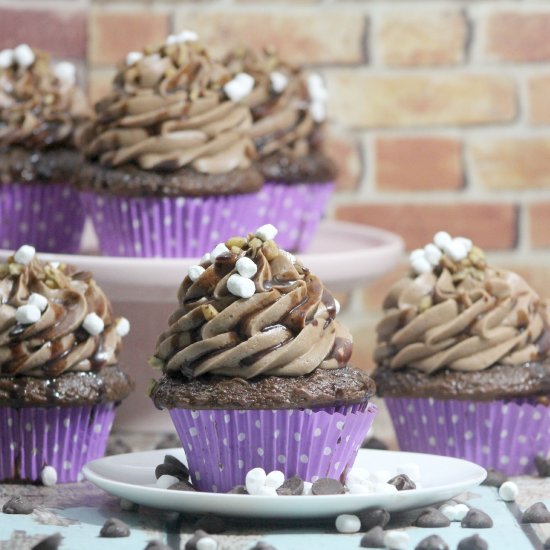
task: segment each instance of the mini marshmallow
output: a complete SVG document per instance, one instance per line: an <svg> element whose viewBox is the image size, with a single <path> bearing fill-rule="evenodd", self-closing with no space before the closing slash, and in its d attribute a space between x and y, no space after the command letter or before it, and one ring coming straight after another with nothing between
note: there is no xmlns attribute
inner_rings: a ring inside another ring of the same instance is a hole
<svg viewBox="0 0 550 550"><path fill-rule="evenodd" d="M196 550L217 550L218 548L218 544L214 538L210 537L202 537L197 540L195 544Z"/></svg>
<svg viewBox="0 0 550 550"><path fill-rule="evenodd" d="M392 476L390 472L386 470L375 470L377 471L373 471L370 475L370 480L375 483L385 483L392 478Z"/></svg>
<svg viewBox="0 0 550 550"><path fill-rule="evenodd" d="M515 482L507 481L502 484L498 490L499 495L503 500L507 502L511 502L515 501L519 494L519 489Z"/></svg>
<svg viewBox="0 0 550 550"><path fill-rule="evenodd" d="M348 490L349 494L369 494L374 493L375 489L374 488L374 484L369 481L358 482L357 481L350 483L345 483Z"/></svg>
<svg viewBox="0 0 550 550"><path fill-rule="evenodd" d="M49 262L49 264L52 268L57 269L59 268L60 264L60 262L58 261L51 261L53 262Z"/></svg>
<svg viewBox="0 0 550 550"><path fill-rule="evenodd" d="M194 282L198 280L203 273L205 272L205 268L199 265L191 265L188 269L188 275L190 279Z"/></svg>
<svg viewBox="0 0 550 550"><path fill-rule="evenodd" d="M143 53L141 52L136 51L132 51L127 54L126 61L126 65L128 66L132 66L143 58Z"/></svg>
<svg viewBox="0 0 550 550"><path fill-rule="evenodd" d="M444 252L454 261L460 261L466 258L468 254L468 251L464 243L456 239L454 239L444 247Z"/></svg>
<svg viewBox="0 0 550 550"><path fill-rule="evenodd" d="M374 483L374 487L373 489L374 493L383 494L387 494L394 493L398 492L397 487L394 485L386 483L382 483L378 482L379 483Z"/></svg>
<svg viewBox="0 0 550 550"><path fill-rule="evenodd" d="M26 68L31 66L34 62L36 58L34 53L30 46L26 44L21 44L14 49L14 58L16 63L22 68Z"/></svg>
<svg viewBox="0 0 550 550"><path fill-rule="evenodd" d="M265 486L261 486L256 494L259 496L278 496L278 494L275 488L273 487L268 486L264 485Z"/></svg>
<svg viewBox="0 0 550 550"><path fill-rule="evenodd" d="M472 240L469 239L464 237L457 237L453 240L461 244L465 247L467 252L469 253L472 248L473 245Z"/></svg>
<svg viewBox="0 0 550 550"><path fill-rule="evenodd" d="M246 73L239 73L231 80L224 85L223 90L231 101L237 102L248 96L254 88L254 78L250 75Z"/></svg>
<svg viewBox="0 0 550 550"><path fill-rule="evenodd" d="M51 466L47 465L42 468L40 475L41 481L44 486L52 486L56 484L58 477L56 469Z"/></svg>
<svg viewBox="0 0 550 550"><path fill-rule="evenodd" d="M283 92L286 88L288 84L288 79L286 75L278 71L274 71L270 73L270 80L272 89L275 93L279 93Z"/></svg>
<svg viewBox="0 0 550 550"><path fill-rule="evenodd" d="M442 250L452 241L450 234L444 231L438 231L434 236L433 241L436 246Z"/></svg>
<svg viewBox="0 0 550 550"><path fill-rule="evenodd" d="M38 293L31 293L31 294L28 299L28 303L35 306L42 312L47 308L48 304L48 299L44 296Z"/></svg>
<svg viewBox="0 0 550 550"><path fill-rule="evenodd" d="M274 488L275 489L279 488L285 481L285 477L283 472L275 470L268 473L265 482L265 486Z"/></svg>
<svg viewBox="0 0 550 550"><path fill-rule="evenodd" d="M409 261L411 262L419 258L426 258L426 254L424 249L419 248L412 251L409 256Z"/></svg>
<svg viewBox="0 0 550 550"><path fill-rule="evenodd" d="M209 253L205 253L202 257L200 261L200 264L211 264L211 254Z"/></svg>
<svg viewBox="0 0 550 550"><path fill-rule="evenodd" d="M217 257L221 255L226 253L230 253L229 249L227 247L224 243L219 243L219 244L215 246L215 247L210 254L210 263L214 263Z"/></svg>
<svg viewBox="0 0 550 550"><path fill-rule="evenodd" d="M230 293L241 298L247 299L251 297L255 294L255 284L252 280L237 274L233 274L228 278L227 283L227 288Z"/></svg>
<svg viewBox="0 0 550 550"><path fill-rule="evenodd" d="M14 261L20 264L24 265L28 265L32 260L36 254L36 250L33 246L29 245L23 245L14 253Z"/></svg>
<svg viewBox="0 0 550 550"><path fill-rule="evenodd" d="M308 76L307 80L307 84L308 92L310 96L313 100L324 101L328 98L328 92L324 84L322 77L317 73L313 73Z"/></svg>
<svg viewBox="0 0 550 550"><path fill-rule="evenodd" d="M404 531L392 530L394 531L387 531L384 536L384 545L390 550L406 550L408 546L410 539L409 535Z"/></svg>
<svg viewBox="0 0 550 550"><path fill-rule="evenodd" d="M5 49L1 51L0 52L0 69L6 69L12 66L14 59L14 53L12 49Z"/></svg>
<svg viewBox="0 0 550 550"><path fill-rule="evenodd" d="M64 61L55 65L54 69L54 73L60 81L68 86L73 86L76 82L76 69L74 64L70 62Z"/></svg>
<svg viewBox="0 0 550 550"><path fill-rule="evenodd" d="M336 517L335 526L338 532L347 534L352 533L356 533L360 531L361 527L361 522L358 516L349 514L342 514Z"/></svg>
<svg viewBox="0 0 550 550"><path fill-rule="evenodd" d="M32 324L37 322L41 317L41 312L39 308L35 305L31 304L28 304L17 307L15 314L15 318L18 323L23 324Z"/></svg>
<svg viewBox="0 0 550 550"><path fill-rule="evenodd" d="M161 475L156 481L156 487L164 489L168 489L171 486L177 483L178 483L179 479L177 477L170 475Z"/></svg>
<svg viewBox="0 0 550 550"><path fill-rule="evenodd" d="M312 493L312 485L314 485L310 482L304 481L304 485L302 493L302 495L311 495Z"/></svg>
<svg viewBox="0 0 550 550"><path fill-rule="evenodd" d="M323 122L326 118L326 107L323 101L318 100L314 100L309 107L309 113L314 121L319 123Z"/></svg>
<svg viewBox="0 0 550 550"><path fill-rule="evenodd" d="M259 494L260 489L265 486L267 475L263 468L255 468L246 473L245 484L248 494L255 495Z"/></svg>
<svg viewBox="0 0 550 550"><path fill-rule="evenodd" d="M104 328L104 322L95 312L87 314L83 321L82 326L90 335L94 336L98 335L103 332Z"/></svg>
<svg viewBox="0 0 550 550"><path fill-rule="evenodd" d="M416 483L421 480L421 475L419 466L415 463L403 463L397 467L397 473L406 475Z"/></svg>
<svg viewBox="0 0 550 550"><path fill-rule="evenodd" d="M176 35L169 35L166 40L165 43L168 45L179 43L194 42L198 40L198 35L196 32L188 30L184 30Z"/></svg>
<svg viewBox="0 0 550 550"><path fill-rule="evenodd" d="M249 279L253 277L257 272L257 266L254 261L247 257L242 257L237 260L236 264L236 268L239 274L244 277Z"/></svg>
<svg viewBox="0 0 550 550"><path fill-rule="evenodd" d="M352 467L348 473L346 479L346 484L347 486L355 484L368 483L370 482L370 475L367 469L359 467Z"/></svg>
<svg viewBox="0 0 550 550"><path fill-rule="evenodd" d="M130 331L130 323L128 319L124 317L121 317L117 320L116 325L116 330L117 334L121 337L124 337L128 335Z"/></svg>
<svg viewBox="0 0 550 550"><path fill-rule="evenodd" d="M442 505L439 509L443 515L445 515L451 522L456 521L461 521L465 517L469 510L469 507L464 504L449 504Z"/></svg>
<svg viewBox="0 0 550 550"><path fill-rule="evenodd" d="M435 245L430 243L424 247L424 251L426 260L434 267L438 265L442 256L441 250Z"/></svg>
<svg viewBox="0 0 550 550"><path fill-rule="evenodd" d="M335 313L337 314L339 313L341 309L341 305L339 301L335 298L334 297L335 309Z"/></svg>
<svg viewBox="0 0 550 550"><path fill-rule="evenodd" d="M425 273L432 271L432 267L429 261L425 258L415 258L411 263L411 267L415 273L419 275Z"/></svg>
<svg viewBox="0 0 550 550"><path fill-rule="evenodd" d="M255 236L264 241L273 240L276 236L278 232L277 228L271 224L265 224L258 228L255 233Z"/></svg>

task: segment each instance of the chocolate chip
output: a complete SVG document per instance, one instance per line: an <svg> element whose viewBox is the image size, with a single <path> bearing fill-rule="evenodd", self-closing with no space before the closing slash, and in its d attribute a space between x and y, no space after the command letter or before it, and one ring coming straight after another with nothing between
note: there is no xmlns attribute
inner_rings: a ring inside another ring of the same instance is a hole
<svg viewBox="0 0 550 550"><path fill-rule="evenodd" d="M312 495L328 495L343 494L345 491L344 485L336 479L332 478L321 478L313 483L312 488Z"/></svg>
<svg viewBox="0 0 550 550"><path fill-rule="evenodd" d="M488 550L488 543L477 534L463 539L462 539L457 546L457 550Z"/></svg>
<svg viewBox="0 0 550 550"><path fill-rule="evenodd" d="M155 475L157 479L163 475L170 475L176 477L181 481L187 481L189 478L189 471L187 467L180 461L175 457L171 455L165 455L163 464L158 465L155 470Z"/></svg>
<svg viewBox="0 0 550 550"><path fill-rule="evenodd" d="M390 513L386 510L382 508L370 508L357 512L356 514L359 518L361 522L361 530L368 531L377 526L383 528L389 523L390 519Z"/></svg>
<svg viewBox="0 0 550 550"><path fill-rule="evenodd" d="M60 533L56 533L49 536L39 541L36 545L32 546L31 550L58 550L61 544L63 538Z"/></svg>
<svg viewBox="0 0 550 550"><path fill-rule="evenodd" d="M180 481L176 483L167 488L170 490L193 492L197 490L188 482L186 481Z"/></svg>
<svg viewBox="0 0 550 550"><path fill-rule="evenodd" d="M226 521L222 518L213 514L206 514L198 519L195 523L193 527L194 530L202 530L210 534L216 534L221 533L227 530L227 526Z"/></svg>
<svg viewBox="0 0 550 550"><path fill-rule="evenodd" d="M427 537L422 540L416 545L415 550L449 550L449 547L442 538L437 535L432 535Z"/></svg>
<svg viewBox="0 0 550 550"><path fill-rule="evenodd" d="M360 542L360 546L366 548L385 548L384 537L384 529L380 526L375 526L364 534Z"/></svg>
<svg viewBox="0 0 550 550"><path fill-rule="evenodd" d="M493 527L493 522L490 516L481 510L476 508L471 508L461 522L461 526L465 528L480 528L480 529Z"/></svg>
<svg viewBox="0 0 550 550"><path fill-rule="evenodd" d="M487 471L487 478L483 481L482 485L490 486L499 488L504 482L508 481L508 477L504 473L493 468L489 468Z"/></svg>
<svg viewBox="0 0 550 550"><path fill-rule="evenodd" d="M436 508L429 507L422 510L420 514L415 521L414 525L418 527L431 528L440 528L449 526L451 522L441 511Z"/></svg>
<svg viewBox="0 0 550 550"><path fill-rule="evenodd" d="M181 443L179 437L175 434L171 433L164 436L154 448L158 450L169 449L176 447L181 447Z"/></svg>
<svg viewBox="0 0 550 550"><path fill-rule="evenodd" d="M130 534L130 530L128 526L122 521L116 518L109 518L102 527L100 531L100 537L109 538L115 538L128 537Z"/></svg>
<svg viewBox="0 0 550 550"><path fill-rule="evenodd" d="M368 438L362 443L362 448L381 450L388 450L388 447L386 443L380 439L375 437L370 437L372 438Z"/></svg>
<svg viewBox="0 0 550 550"><path fill-rule="evenodd" d="M185 545L184 550L197 550L197 543L200 539L205 537L209 537L209 534L207 533L203 530L196 530L192 537L187 541Z"/></svg>
<svg viewBox="0 0 550 550"><path fill-rule="evenodd" d="M243 485L236 485L236 486L229 490L227 494L232 494L247 495L248 493L245 486Z"/></svg>
<svg viewBox="0 0 550 550"><path fill-rule="evenodd" d="M286 479L283 484L276 490L279 495L302 495L304 487L304 483L302 479L297 476Z"/></svg>
<svg viewBox="0 0 550 550"><path fill-rule="evenodd" d="M550 550L550 536L545 542L543 546L543 550Z"/></svg>
<svg viewBox="0 0 550 550"><path fill-rule="evenodd" d="M105 451L106 456L111 456L115 455L128 453L132 452L132 448L123 440L120 438L116 438L114 439L110 439L106 448L106 453Z"/></svg>
<svg viewBox="0 0 550 550"><path fill-rule="evenodd" d="M550 512L546 506L543 502L536 502L524 511L522 518L522 523L550 523Z"/></svg>
<svg viewBox="0 0 550 550"><path fill-rule="evenodd" d="M2 512L6 514L30 514L34 511L34 507L29 500L19 496L17 497L12 497L3 505Z"/></svg>
<svg viewBox="0 0 550 550"><path fill-rule="evenodd" d="M535 458L535 464L539 477L550 477L550 458L545 458L538 454Z"/></svg>
<svg viewBox="0 0 550 550"><path fill-rule="evenodd" d="M258 541L255 546L250 549L251 550L276 550L275 547L268 543L264 541Z"/></svg>
<svg viewBox="0 0 550 550"><path fill-rule="evenodd" d="M399 491L416 489L416 486L412 479L411 479L405 474L400 474L387 481L388 484L394 485L397 489Z"/></svg>
<svg viewBox="0 0 550 550"><path fill-rule="evenodd" d="M144 549L145 550L171 550L171 548L170 547L165 545L161 542L156 540L152 540L154 541L150 541Z"/></svg>

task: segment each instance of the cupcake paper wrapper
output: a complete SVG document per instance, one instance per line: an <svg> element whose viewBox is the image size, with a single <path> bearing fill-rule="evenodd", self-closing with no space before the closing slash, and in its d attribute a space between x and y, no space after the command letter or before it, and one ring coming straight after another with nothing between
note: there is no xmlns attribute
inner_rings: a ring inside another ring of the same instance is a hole
<svg viewBox="0 0 550 550"><path fill-rule="evenodd" d="M550 407L525 400L502 400L487 402L425 399L385 398L393 422L400 448L404 451L423 452L463 458L487 468L492 467L511 475L531 474L535 472L534 458L538 454L547 455L550 451Z"/></svg>
<svg viewBox="0 0 550 550"><path fill-rule="evenodd" d="M85 219L85 214L78 192L68 185L44 183L0 184L0 244L3 249L16 249L24 244L32 245L41 252L75 253L79 251Z"/></svg>
<svg viewBox="0 0 550 550"><path fill-rule="evenodd" d="M325 183L290 184L278 183L265 183L258 196L257 217L258 215L257 227L270 222L279 229L276 239L279 246L284 249L290 251L302 252L306 251L314 236L325 211L329 199L334 188L334 183Z"/></svg>
<svg viewBox="0 0 550 550"><path fill-rule="evenodd" d="M309 409L279 410L198 410L172 409L170 413L186 454L193 485L200 491L226 492L236 485L245 483L246 473L253 468L262 466L266 471L281 470L287 478L296 475L307 481L313 481L318 477L340 478L344 472L350 468L378 409L372 404L363 403L358 405Z"/></svg>
<svg viewBox="0 0 550 550"><path fill-rule="evenodd" d="M77 481L83 465L92 460L103 456L116 409L112 403L98 405L63 407L26 407L20 408L0 407L0 480L12 480L39 481L41 472L45 465L52 466L57 471L58 483Z"/></svg>

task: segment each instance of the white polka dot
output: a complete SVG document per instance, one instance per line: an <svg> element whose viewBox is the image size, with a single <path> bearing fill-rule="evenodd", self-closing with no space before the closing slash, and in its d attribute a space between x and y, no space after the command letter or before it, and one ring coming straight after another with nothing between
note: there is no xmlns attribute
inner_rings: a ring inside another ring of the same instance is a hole
<svg viewBox="0 0 550 550"><path fill-rule="evenodd" d="M454 414L451 417L451 423L453 424L457 424L459 420L459 419L458 415Z"/></svg>
<svg viewBox="0 0 550 550"><path fill-rule="evenodd" d="M239 409L238 414L242 415L246 414L247 411L245 410L240 410ZM275 413L278 412L274 410L271 412Z"/></svg>
<svg viewBox="0 0 550 550"><path fill-rule="evenodd" d="M421 421L423 424L427 424L427 417L426 415L422 415L421 417Z"/></svg>
<svg viewBox="0 0 550 550"><path fill-rule="evenodd" d="M163 220L164 225L166 226L170 226L172 223L172 217L170 215L166 215Z"/></svg>
<svg viewBox="0 0 550 550"><path fill-rule="evenodd" d="M519 461L520 465L525 466L529 463L529 458L525 456L522 456Z"/></svg>
<svg viewBox="0 0 550 550"><path fill-rule="evenodd" d="M238 462L238 467L239 469L243 469L244 465L244 461L241 459L239 459Z"/></svg>
<svg viewBox="0 0 550 550"><path fill-rule="evenodd" d="M103 426L100 424L96 424L93 429L95 433L99 434L100 433L102 432Z"/></svg>
<svg viewBox="0 0 550 550"><path fill-rule="evenodd" d="M203 225L207 225L209 224L211 220L210 216L206 215L205 215L201 218L201 222Z"/></svg>
<svg viewBox="0 0 550 550"><path fill-rule="evenodd" d="M320 428L316 428L313 433L314 438L315 437L319 437L320 436L322 432Z"/></svg>
<svg viewBox="0 0 550 550"><path fill-rule="evenodd" d="M67 429L70 425L70 420L69 418L65 418L63 422L63 424Z"/></svg>
<svg viewBox="0 0 550 550"><path fill-rule="evenodd" d="M275 430L273 435L276 440L278 438L280 434L280 430L276 429L278 430Z"/></svg>
<svg viewBox="0 0 550 550"><path fill-rule="evenodd" d="M239 442L240 442L244 441L246 437L245 433L241 433L243 432L239 433L237 438Z"/></svg>
<svg viewBox="0 0 550 550"><path fill-rule="evenodd" d="M56 453L59 451L59 445L56 443L53 448L53 452Z"/></svg>
<svg viewBox="0 0 550 550"><path fill-rule="evenodd" d="M542 417L542 415L540 411L535 411L532 418L534 419L532 420L540 420Z"/></svg>
<svg viewBox="0 0 550 550"><path fill-rule="evenodd" d="M409 413L413 413L414 412L414 408L413 404L408 404L406 408L406 409Z"/></svg>
<svg viewBox="0 0 550 550"><path fill-rule="evenodd" d="M337 470L338 470L340 466L340 462L336 462L334 465L334 469Z"/></svg>
<svg viewBox="0 0 550 550"><path fill-rule="evenodd" d="M189 432L192 437L194 437L198 435L198 431L196 427L191 427L190 429L189 427Z"/></svg>
<svg viewBox="0 0 550 550"><path fill-rule="evenodd" d="M68 198L70 196L71 192L69 188L64 188L62 191L62 197L64 198Z"/></svg>
<svg viewBox="0 0 550 550"><path fill-rule="evenodd" d="M398 420L401 425L404 425L406 420L405 421L405 417L403 415L399 415Z"/></svg>
<svg viewBox="0 0 550 550"><path fill-rule="evenodd" d="M301 434L297 432L294 433L294 438L296 442L299 442L301 439Z"/></svg>
<svg viewBox="0 0 550 550"><path fill-rule="evenodd" d="M230 416L229 414L225 414L224 417L224 421L226 424L230 422Z"/></svg>
<svg viewBox="0 0 550 550"><path fill-rule="evenodd" d="M509 463L510 461L509 457L506 455L504 455L500 457L500 463L505 465Z"/></svg>
<svg viewBox="0 0 550 550"><path fill-rule="evenodd" d="M135 229L139 229L141 227L141 223L139 219L133 219L132 222L132 228Z"/></svg>
<svg viewBox="0 0 550 550"><path fill-rule="evenodd" d="M70 461L64 461L63 464L63 469L68 470L69 470L72 466Z"/></svg>
<svg viewBox="0 0 550 550"><path fill-rule="evenodd" d="M257 429L261 428L261 422L260 420L256 420L255 423L256 428L259 428Z"/></svg>
<svg viewBox="0 0 550 550"><path fill-rule="evenodd" d="M464 435L465 440L469 440L473 438L473 432L468 430L468 431L465 432Z"/></svg>
<svg viewBox="0 0 550 550"><path fill-rule="evenodd" d="M217 487L214 483L212 486L212 492L217 492Z"/></svg>
<svg viewBox="0 0 550 550"><path fill-rule="evenodd" d="M303 454L300 457L300 462L304 463L308 463L309 459L307 455Z"/></svg>
<svg viewBox="0 0 550 550"><path fill-rule="evenodd" d="M7 423L9 427L12 427L13 425L13 420L10 416L10 418L8 418Z"/></svg>
<svg viewBox="0 0 550 550"><path fill-rule="evenodd" d="M336 424L336 428L341 431L344 428L345 424L343 421L338 421Z"/></svg>
<svg viewBox="0 0 550 550"><path fill-rule="evenodd" d="M73 437L73 443L77 443L78 439L78 434L74 434Z"/></svg>
<svg viewBox="0 0 550 550"><path fill-rule="evenodd" d="M481 447L481 450L482 454L487 455L491 454L490 453L490 447L485 445Z"/></svg>
<svg viewBox="0 0 550 550"><path fill-rule="evenodd" d="M435 446L436 444L436 438L434 436L430 436L428 439L428 442L430 446Z"/></svg>
<svg viewBox="0 0 550 550"><path fill-rule="evenodd" d="M37 213L40 212L41 208L41 204L38 202L33 202L32 207L31 206L32 210L33 213Z"/></svg>
<svg viewBox="0 0 550 550"><path fill-rule="evenodd" d="M197 411L193 411L191 412L191 416L193 419L197 419L200 415L201 414Z"/></svg>
<svg viewBox="0 0 550 550"><path fill-rule="evenodd" d="M13 451L16 449L17 445L17 443L15 442L11 442L10 445L10 450Z"/></svg>
<svg viewBox="0 0 550 550"><path fill-rule="evenodd" d="M454 447L453 446L455 445L455 441L453 437L452 436L448 438L447 442L448 446Z"/></svg>
<svg viewBox="0 0 550 550"><path fill-rule="evenodd" d="M428 404L431 406L434 406L435 401L434 400L434 399L430 397L428 400Z"/></svg>
<svg viewBox="0 0 550 550"><path fill-rule="evenodd" d="M31 452L32 456L36 456L38 452L38 449L36 448L32 448Z"/></svg>
<svg viewBox="0 0 550 550"><path fill-rule="evenodd" d="M185 203L186 201L184 197L178 197L175 202L177 207L182 207Z"/></svg>
<svg viewBox="0 0 550 550"><path fill-rule="evenodd" d="M345 439L346 443L349 442L350 438L350 435L347 435Z"/></svg>
<svg viewBox="0 0 550 550"><path fill-rule="evenodd" d="M331 448L329 447L325 447L323 451L323 454L326 456L330 455L332 452Z"/></svg>
<svg viewBox="0 0 550 550"><path fill-rule="evenodd" d="M228 442L227 438L223 438L223 444L224 446L228 446Z"/></svg>
<svg viewBox="0 0 550 550"><path fill-rule="evenodd" d="M313 413L313 410L311 409L306 409L304 410L305 414L310 415L314 414Z"/></svg>
<svg viewBox="0 0 550 550"><path fill-rule="evenodd" d="M419 435L419 433L417 429L414 429L412 432L412 433L414 437L418 437Z"/></svg>
<svg viewBox="0 0 550 550"><path fill-rule="evenodd" d="M25 425L25 430L30 432L32 430L32 426L30 422L27 422Z"/></svg>
<svg viewBox="0 0 550 550"><path fill-rule="evenodd" d="M125 213L126 212L128 211L128 206L127 202L123 201L120 204L120 210Z"/></svg>
<svg viewBox="0 0 550 550"><path fill-rule="evenodd" d="M492 427L492 423L490 419L486 419L484 422L485 427L489 429L490 428Z"/></svg>
<svg viewBox="0 0 550 550"><path fill-rule="evenodd" d="M16 202L14 205L14 210L17 211L21 211L23 206L21 202Z"/></svg>
<svg viewBox="0 0 550 550"><path fill-rule="evenodd" d="M140 253L142 251L142 247L141 243L137 242L135 243L134 244L134 250L136 253Z"/></svg>
<svg viewBox="0 0 550 550"><path fill-rule="evenodd" d="M507 414L509 409L509 406L507 405L503 405L501 409L502 414Z"/></svg>
<svg viewBox="0 0 550 550"><path fill-rule="evenodd" d="M508 430L504 429L500 431L500 438L503 439L507 438L508 434Z"/></svg>
<svg viewBox="0 0 550 550"><path fill-rule="evenodd" d="M88 447L85 443L82 447L82 452L83 454L87 452L88 451Z"/></svg>
<svg viewBox="0 0 550 550"><path fill-rule="evenodd" d="M189 441L187 444L189 450L192 451L193 449L193 447L191 443Z"/></svg>
<svg viewBox="0 0 550 550"><path fill-rule="evenodd" d="M518 416L519 418L523 418L524 414L525 414L525 410L524 409L520 409L519 412Z"/></svg>
<svg viewBox="0 0 550 550"><path fill-rule="evenodd" d="M213 414L210 414L209 418L212 423L215 423L215 418Z"/></svg>
<svg viewBox="0 0 550 550"><path fill-rule="evenodd" d="M264 449L260 447L260 448L257 449L257 453L259 456L263 456L264 454Z"/></svg>
<svg viewBox="0 0 550 550"><path fill-rule="evenodd" d="M208 437L205 439L206 445L208 447L210 446L210 442Z"/></svg>
<svg viewBox="0 0 550 550"><path fill-rule="evenodd" d="M522 444L525 444L527 440L527 437L525 435L522 435L518 436L518 442Z"/></svg>
<svg viewBox="0 0 550 550"><path fill-rule="evenodd" d="M445 424L445 418L443 416L439 416L437 419L438 424L443 425Z"/></svg>
<svg viewBox="0 0 550 550"><path fill-rule="evenodd" d="M476 405L472 403L470 403L468 407L468 411L472 413L474 413L476 410Z"/></svg>
<svg viewBox="0 0 550 550"><path fill-rule="evenodd" d="M277 459L279 463L283 464L286 463L286 456L284 455L279 455Z"/></svg>
<svg viewBox="0 0 550 550"><path fill-rule="evenodd" d="M199 471L195 471L195 476L194 476L196 480L200 480L201 478L200 472Z"/></svg>

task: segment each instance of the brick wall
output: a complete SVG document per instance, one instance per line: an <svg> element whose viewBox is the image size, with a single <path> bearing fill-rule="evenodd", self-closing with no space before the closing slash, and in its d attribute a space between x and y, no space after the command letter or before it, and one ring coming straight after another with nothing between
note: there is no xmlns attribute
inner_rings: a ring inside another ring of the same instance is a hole
<svg viewBox="0 0 550 550"><path fill-rule="evenodd" d="M132 49L160 41L170 32L193 27L216 53L233 43L273 44L292 61L309 63L324 75L331 93L330 114L336 122L331 133L331 147L341 164L339 191L331 204L330 217L384 227L403 234L409 248L424 244L440 228L468 236L490 251L494 262L520 270L542 294L550 295L550 5L543 1L472 0L374 1L307 0L115 1L72 0L11 2L0 0L0 48L23 40L74 60L88 73L88 90L96 98L108 85L114 63ZM356 336L355 364L368 366L373 337L372 330L385 290L403 266L368 289L359 289L346 298L345 315Z"/></svg>

